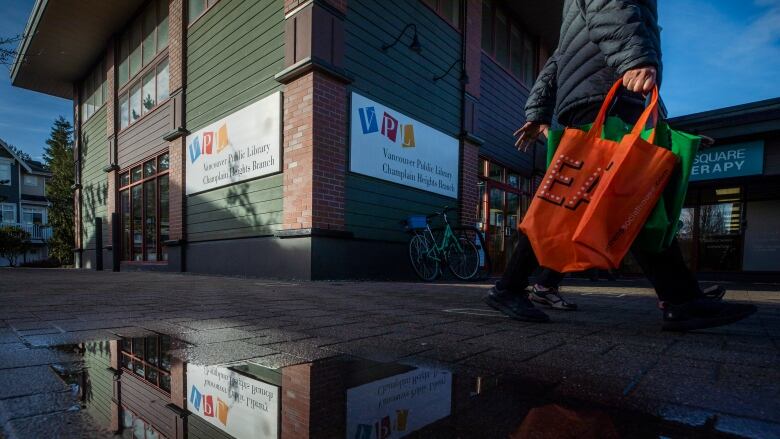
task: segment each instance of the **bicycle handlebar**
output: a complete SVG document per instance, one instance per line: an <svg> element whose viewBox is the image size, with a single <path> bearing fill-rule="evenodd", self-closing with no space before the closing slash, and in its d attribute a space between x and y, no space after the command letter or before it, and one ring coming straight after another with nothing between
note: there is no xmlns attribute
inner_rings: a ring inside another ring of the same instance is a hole
<svg viewBox="0 0 780 439"><path fill-rule="evenodd" d="M440 212L435 212L426 216L429 219L444 215L445 214L450 211L454 210L455 209L448 206L445 206L443 210Z"/></svg>

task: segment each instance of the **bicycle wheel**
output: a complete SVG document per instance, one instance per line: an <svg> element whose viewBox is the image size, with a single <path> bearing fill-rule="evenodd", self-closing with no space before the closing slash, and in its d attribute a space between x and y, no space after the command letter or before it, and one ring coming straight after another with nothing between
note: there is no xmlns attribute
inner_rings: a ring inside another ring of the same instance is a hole
<svg viewBox="0 0 780 439"><path fill-rule="evenodd" d="M440 268L439 261L431 256L431 250L433 247L431 240L420 234L416 234L411 239L409 243L409 256L411 264L418 277L425 281L432 281L438 277Z"/></svg>
<svg viewBox="0 0 780 439"><path fill-rule="evenodd" d="M462 280L470 280L474 278L479 270L480 262L480 258L478 250L473 242L462 236L457 238L460 245L460 250L454 243L449 246L447 254L447 266L454 276Z"/></svg>

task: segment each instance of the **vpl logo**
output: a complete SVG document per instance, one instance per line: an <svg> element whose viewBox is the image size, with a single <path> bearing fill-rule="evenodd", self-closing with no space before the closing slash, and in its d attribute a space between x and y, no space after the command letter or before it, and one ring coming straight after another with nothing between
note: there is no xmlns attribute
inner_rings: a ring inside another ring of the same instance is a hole
<svg viewBox="0 0 780 439"><path fill-rule="evenodd" d="M212 395L205 395L201 394L197 387L193 386L190 397L190 401L194 408L200 413L202 405L203 409L203 415L206 417L212 417L216 416L220 423L226 426L229 412L229 406L217 396L217 407L214 406L214 399Z"/></svg>
<svg viewBox="0 0 780 439"><path fill-rule="evenodd" d="M219 128L216 133L213 131L206 131L199 135L196 135L188 147L191 163L195 163L198 158L202 155L213 155L216 144L216 153L218 154L222 152L229 144L227 128L227 124L223 123Z"/></svg>
<svg viewBox="0 0 780 439"><path fill-rule="evenodd" d="M399 138L399 130L402 134L403 138L402 147L415 147L414 128L413 124L400 125L397 119L386 112L384 112L382 119L381 134L388 138L391 142L395 143ZM381 131L378 125L375 106L358 108L360 118L361 126L363 134L368 134Z"/></svg>

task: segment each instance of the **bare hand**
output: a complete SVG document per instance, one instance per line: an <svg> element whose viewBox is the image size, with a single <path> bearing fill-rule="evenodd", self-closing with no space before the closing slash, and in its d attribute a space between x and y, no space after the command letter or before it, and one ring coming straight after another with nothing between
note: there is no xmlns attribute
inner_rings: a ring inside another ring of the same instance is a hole
<svg viewBox="0 0 780 439"><path fill-rule="evenodd" d="M657 71L655 67L649 66L628 70L623 76L623 85L630 91L646 95L652 91L656 84Z"/></svg>
<svg viewBox="0 0 780 439"><path fill-rule="evenodd" d="M519 151L526 152L529 146L534 143L541 133L546 137L547 136L550 125L537 122L528 121L520 128L514 132L514 136L518 137L515 145Z"/></svg>

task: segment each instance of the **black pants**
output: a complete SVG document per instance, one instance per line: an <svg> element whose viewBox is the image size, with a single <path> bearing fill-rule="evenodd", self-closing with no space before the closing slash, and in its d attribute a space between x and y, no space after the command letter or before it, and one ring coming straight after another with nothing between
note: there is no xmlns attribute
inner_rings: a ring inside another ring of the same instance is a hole
<svg viewBox="0 0 780 439"><path fill-rule="evenodd" d="M701 295L701 291L693 274L685 264L679 244L675 238L670 247L660 253L652 253L632 248L632 253L646 276L653 285L660 300L675 303L685 302ZM528 278L539 266L529 240L524 234L520 233L515 250L505 270L502 278L497 284L499 288L521 293L528 285ZM558 121L567 126L579 126L593 122L598 114L599 106L587 106L573 110L560 116ZM636 121L644 109L640 106L618 102L610 111L628 123ZM557 286L563 278L563 274L545 268L538 282L545 287Z"/></svg>

